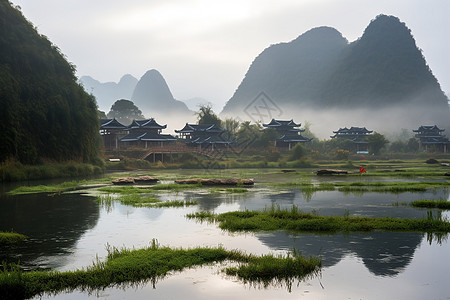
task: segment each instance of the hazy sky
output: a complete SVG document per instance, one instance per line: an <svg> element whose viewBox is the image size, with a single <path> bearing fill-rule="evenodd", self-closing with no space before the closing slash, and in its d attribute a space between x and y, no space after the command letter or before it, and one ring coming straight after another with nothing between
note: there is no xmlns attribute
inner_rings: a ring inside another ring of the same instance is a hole
<svg viewBox="0 0 450 300"><path fill-rule="evenodd" d="M149 69L158 69L165 78L175 98L181 100L197 97L202 97L221 106L232 96L255 57L271 44L291 41L309 29L320 26L329 26L338 29L350 42L360 37L368 23L379 14L395 15L410 28L429 65L445 93L450 93L450 33L450 0L442 0L247 0L177 0L171 1L151 0L12 0L13 4L20 6L24 15L66 55L68 60L77 66L77 76L89 75L102 82L111 81L118 82L121 76L128 73L139 79Z"/></svg>

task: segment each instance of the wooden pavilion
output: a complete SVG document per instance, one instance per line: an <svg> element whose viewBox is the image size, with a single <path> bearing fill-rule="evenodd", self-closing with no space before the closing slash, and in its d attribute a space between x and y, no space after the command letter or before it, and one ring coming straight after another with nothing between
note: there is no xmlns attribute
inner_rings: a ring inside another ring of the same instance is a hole
<svg viewBox="0 0 450 300"><path fill-rule="evenodd" d="M313 139L304 137L299 133L306 131L304 129L296 128L301 126L301 123L297 124L292 120L278 120L272 119L270 123L266 124L263 124L263 127L270 128L274 128L277 132L279 137L275 141L275 147L287 148L289 150L298 143L310 142Z"/></svg>
<svg viewBox="0 0 450 300"><path fill-rule="evenodd" d="M448 138L442 133L446 130L438 128L435 124L432 126L421 126L416 130L412 131L416 133L415 137L419 139L419 149L421 150L428 151L432 149L442 152L447 153L449 147L448 147L450 143Z"/></svg>

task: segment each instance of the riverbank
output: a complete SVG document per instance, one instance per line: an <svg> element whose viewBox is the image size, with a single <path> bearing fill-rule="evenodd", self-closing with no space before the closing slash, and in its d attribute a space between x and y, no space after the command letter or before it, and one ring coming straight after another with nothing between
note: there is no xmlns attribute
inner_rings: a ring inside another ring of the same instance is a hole
<svg viewBox="0 0 450 300"><path fill-rule="evenodd" d="M61 163L47 163L40 165L26 165L16 162L8 162L0 164L0 182L24 181L42 179L65 178L85 177L102 174L105 167L86 163L69 162Z"/></svg>

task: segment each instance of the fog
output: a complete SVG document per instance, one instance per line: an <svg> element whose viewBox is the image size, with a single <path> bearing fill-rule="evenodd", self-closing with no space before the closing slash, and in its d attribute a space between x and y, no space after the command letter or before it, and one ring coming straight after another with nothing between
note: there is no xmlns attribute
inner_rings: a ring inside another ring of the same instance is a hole
<svg viewBox="0 0 450 300"><path fill-rule="evenodd" d="M405 130L412 135L412 131L422 125L436 125L440 128L450 132L450 112L448 106L440 110L426 103L422 104L393 105L387 108L378 107L364 108L320 108L316 109L308 108L303 108L299 105L278 105L279 110L273 110L269 113L263 112L259 106L259 119L251 111L251 106L246 110L239 111L232 114L222 114L219 116L223 119L230 117L243 121L248 120L255 122L268 123L273 118L283 120L289 120L293 119L297 124L302 123L300 128L304 129L305 124L307 123L311 132L320 140L328 139L333 135L333 131L346 127L363 127L383 134L392 139L402 134L404 135Z"/></svg>

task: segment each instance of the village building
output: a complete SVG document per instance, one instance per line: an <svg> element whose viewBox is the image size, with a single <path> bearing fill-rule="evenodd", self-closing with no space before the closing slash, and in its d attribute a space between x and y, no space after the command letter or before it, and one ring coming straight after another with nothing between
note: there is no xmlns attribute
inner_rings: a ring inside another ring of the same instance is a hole
<svg viewBox="0 0 450 300"><path fill-rule="evenodd" d="M208 149L213 150L217 148L227 148L232 142L222 135L227 131L214 124L189 124L187 122L183 129L175 130L176 133L180 134L180 138L185 141L186 145L196 147L199 149Z"/></svg>
<svg viewBox="0 0 450 300"><path fill-rule="evenodd" d="M140 147L144 148L157 147L163 147L170 144L174 143L178 140L171 135L167 134L162 134L163 129L167 128L167 125L160 125L152 118L144 120L134 120L127 128L128 134L120 139L121 144L125 147Z"/></svg>
<svg viewBox="0 0 450 300"><path fill-rule="evenodd" d="M263 127L270 128L274 128L277 132L279 137L275 141L275 147L286 148L289 150L298 143L310 142L313 139L304 137L299 133L306 131L303 129L295 128L301 126L301 123L297 124L292 120L278 120L272 119L270 123L266 124L263 124Z"/></svg>
<svg viewBox="0 0 450 300"><path fill-rule="evenodd" d="M447 153L449 147L448 147L450 143L448 138L442 133L446 130L444 129L440 129L435 125L433 126L421 126L416 130L412 131L416 133L415 137L419 139L419 149L421 150L428 151L432 150Z"/></svg>
<svg viewBox="0 0 450 300"><path fill-rule="evenodd" d="M349 128L345 127L333 132L335 134L330 138L335 138L346 139L350 140L355 144L357 153L362 153L367 154L368 152L368 143L366 139L369 135L373 133L373 131L369 130L364 127L353 127Z"/></svg>
<svg viewBox="0 0 450 300"><path fill-rule="evenodd" d="M100 133L105 149L119 149L119 138L127 134L127 126L122 124L114 118L115 119L100 119Z"/></svg>

